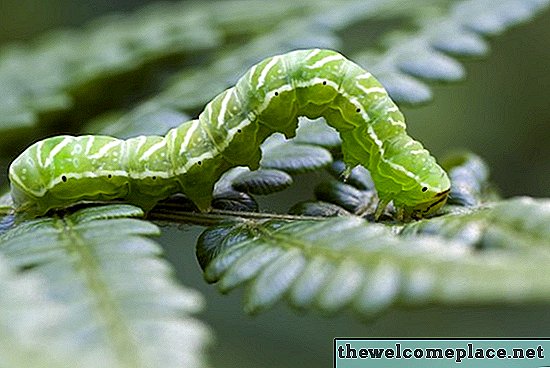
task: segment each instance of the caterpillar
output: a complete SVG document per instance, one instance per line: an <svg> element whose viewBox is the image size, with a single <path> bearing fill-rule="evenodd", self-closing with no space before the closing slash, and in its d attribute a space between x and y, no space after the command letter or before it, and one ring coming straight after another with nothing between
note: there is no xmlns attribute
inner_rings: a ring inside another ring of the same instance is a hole
<svg viewBox="0 0 550 368"><path fill-rule="evenodd" d="M369 73L339 53L331 50L312 49L294 51L265 59L248 70L235 85L216 96L198 117L171 130L164 136L141 136L124 140L106 136L56 136L39 141L29 147L10 164L9 176L14 207L35 216L43 215L51 209L66 207L79 201L120 199L149 210L160 200L179 192L185 193L203 212L209 209L214 184L223 172L234 166L248 166L253 170L258 168L261 156L260 145L273 132L283 132L287 138L294 137L300 115L314 119L322 116L341 135L343 158L349 170L359 164L370 170L379 198L375 218L379 218L391 200L400 217L421 218L434 213L445 204L450 188L450 182L446 173L422 145L407 135L404 117L380 83Z"/></svg>

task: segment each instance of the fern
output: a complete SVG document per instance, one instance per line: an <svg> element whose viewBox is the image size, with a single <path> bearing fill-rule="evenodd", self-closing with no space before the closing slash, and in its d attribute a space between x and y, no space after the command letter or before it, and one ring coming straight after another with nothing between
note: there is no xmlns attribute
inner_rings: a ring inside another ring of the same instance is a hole
<svg viewBox="0 0 550 368"><path fill-rule="evenodd" d="M266 140L262 146L262 158L260 165L265 168L277 169L286 171L290 173L301 173L309 171L314 171L324 167L331 163L332 159L330 152L323 148L311 145L302 144L294 141L287 141L280 135L273 135L270 139Z"/></svg>
<svg viewBox="0 0 550 368"><path fill-rule="evenodd" d="M267 6L248 5L245 19L241 1L220 3L153 5L127 17L111 16L92 23L83 32L68 31L51 33L37 41L30 47L12 46L0 51L0 91L4 97L0 106L0 131L15 139L13 144L21 144L28 134L46 134L48 130L67 120L80 120L90 118L83 111L100 111L124 106L123 96L140 84L144 92L155 88L158 78L144 78L144 72L165 67L175 57L181 66L192 66L190 55L200 56L207 65L190 68L172 78L172 83L148 102L145 110L140 104L131 114L133 118L156 111L174 110L180 113L195 113L214 95L234 82L239 75L253 63L269 55L301 47L339 47L342 43L337 33L358 22L382 17L390 19L409 18L411 24L420 24L419 32L389 38L383 42L384 53L358 53L353 57L377 74L397 101L412 103L424 102L432 96L429 88L409 75L435 79L451 80L464 76L461 66L440 51L455 55L481 55L487 48L477 34L493 34L531 17L548 2L541 0L507 0L495 6L484 6L475 1L464 1L458 4L447 1L422 0L412 6L402 0L380 1L368 3L351 0L340 2L302 0L291 3L281 2ZM86 131L99 132L99 127L94 123ZM359 45L359 51L367 51L370 45ZM438 14L426 20L423 13ZM160 126L156 133L165 133L166 127ZM116 121L111 114L109 123Z"/></svg>
<svg viewBox="0 0 550 368"><path fill-rule="evenodd" d="M312 221L242 220L206 230L198 241L197 255L208 282L219 282L219 287L224 293L239 285L248 285L244 307L250 312L262 311L284 297L292 305L302 308L314 307L324 312L333 312L347 306L366 316L395 304L409 306L436 303L493 303L547 301L550 279L544 272L550 237L547 224L550 220L550 201L525 198L490 202L495 198L487 181L486 167L478 157L470 154L450 157L448 165L453 183L453 205L447 206L446 215L405 225L395 223L391 226L370 223L351 214L372 213L376 204L375 195L368 173L359 168L353 172L347 185L335 180L320 184L316 191L319 201L311 201L295 206L291 212L305 216L341 216L341 218ZM337 162L330 171L339 176L342 165Z"/></svg>
<svg viewBox="0 0 550 368"><path fill-rule="evenodd" d="M247 12L242 12L243 3L237 0L228 2L210 2L198 4L183 3L177 4L153 4L129 16L112 15L93 22L82 31L57 31L44 36L29 46L17 45L6 47L0 53L0 95L4 96L0 104L0 132L20 139L33 132L32 128L40 127L43 134L68 118L79 120L87 117L82 107L101 110L118 106L129 90L128 82L135 88L141 84L141 88L148 89L144 74L151 70L168 66L175 60L181 65L189 65L191 56L198 54L206 56L208 52L224 43L230 43L266 30L273 24L289 16L299 16L315 5L315 1L306 1L299 3L276 3L262 7L258 3L246 5ZM251 14L255 15L256 22L249 22ZM249 27L241 27L245 20Z"/></svg>
<svg viewBox="0 0 550 368"><path fill-rule="evenodd" d="M403 229L402 234L436 234L447 239L459 241L468 246L485 251L495 249L508 250L509 254L530 252L546 258L550 243L550 230L548 223L550 216L550 202L544 199L538 200L527 197L490 203L478 211L454 214L450 214L444 217L408 225Z"/></svg>
<svg viewBox="0 0 550 368"><path fill-rule="evenodd" d="M332 48L341 46L336 34L360 20L366 22L377 17L396 18L407 17L420 28L414 32L406 33L404 29L398 35L394 29L381 39L382 52L373 52L371 48L360 45L359 51L353 50L351 57L375 75L388 90L392 98L400 103L413 105L428 102L432 97L431 88L418 79L449 82L462 79L465 73L460 63L453 57L464 56L483 56L488 48L481 35L492 35L529 18L548 5L548 1L538 0L509 0L497 3L472 0L456 3L443 1L437 2L426 0L412 4L398 0L382 2L373 2L366 6L364 2L330 3L320 2L318 7L298 19L286 19L269 34L261 34L240 47L221 51L210 65L188 69L172 77L172 82L156 96L145 102L152 110L156 107L159 111L169 109L189 113L196 113L216 94L233 84L251 65L268 56L298 48L319 47ZM320 28L317 24L322 17L325 27ZM426 19L424 12L437 15ZM93 122L87 129L95 130ZM135 116L136 109L128 113ZM201 85L199 91L193 86ZM116 124L116 120L111 120L111 124ZM137 111L142 108L138 104Z"/></svg>
<svg viewBox="0 0 550 368"><path fill-rule="evenodd" d="M488 47L480 36L497 34L509 27L528 19L542 7L547 5L548 1L535 0L529 1L505 0L497 3L490 1L468 0L456 4L443 14L419 20L419 30L411 34L393 34L384 40L385 52L377 53L367 51L356 56L357 60L374 73L388 90L391 96L399 102L414 104L422 103L431 100L431 90L416 78L421 78L430 81L450 82L464 78L465 73L461 65L450 56L481 56L486 54Z"/></svg>
<svg viewBox="0 0 550 368"><path fill-rule="evenodd" d="M372 213L377 202L370 175L362 168L354 168L346 184L334 179L319 185L315 192L319 201L309 201L293 207L292 213L306 217L269 220L252 217L246 220L238 220L207 230L202 234L197 246L197 255L208 282L217 282L221 291L226 292L240 285L246 285L245 310L257 313L284 298L293 306L308 309L315 308L325 313L333 313L347 306L366 317L391 306L416 306L436 303L471 304L548 301L549 278L544 273L550 237L547 224L550 220L550 201L525 198L499 201L488 180L488 168L478 156L468 153L457 154L447 157L446 165L453 183L452 198L444 216L404 225L390 222L386 226L370 223L351 214L362 215ZM249 181L244 190L253 193L257 185L260 193L265 193L269 180ZM328 170L337 178L341 178L344 163L337 161ZM238 183L242 173L235 173L220 182ZM307 216L336 216L342 218L307 221ZM256 175L261 179L264 174L260 170ZM245 178L255 173L245 172Z"/></svg>
<svg viewBox="0 0 550 368"><path fill-rule="evenodd" d="M0 253L11 265L43 279L47 285L49 298L24 305L19 305L21 315L32 315L42 308L49 311L50 303L61 309L62 318L52 316L56 333L53 343L54 351L78 358L78 367L157 367L161 365L167 367L199 366L203 360L201 353L209 334L203 325L187 316L200 310L203 302L199 295L174 284L170 269L165 262L159 259L160 250L157 244L143 236L158 235L158 228L151 224L131 218L142 216L141 210L124 204L83 209L67 216L33 220L20 223L0 236ZM59 358L42 348L40 357L44 359ZM11 328L26 328L24 319L20 319ZM17 349L12 355L8 352L1 358L16 359ZM34 318L28 323L38 323ZM26 348L15 344L18 349Z"/></svg>
<svg viewBox="0 0 550 368"><path fill-rule="evenodd" d="M317 308L324 312L335 312L348 305L361 314L369 315L394 304L416 306L435 303L492 303L548 301L550 285L546 264L548 255L549 237L547 225L550 220L550 201L515 200L506 202L490 210L477 212L476 216L446 217L430 224L430 234L438 233L441 228L454 235L445 240L437 236L398 236L382 225L368 223L361 219L352 217L331 219L316 222L248 221L207 230L198 242L197 254L208 282L218 282L221 290L226 292L237 286L246 284L245 308L250 312L256 312L272 305L283 297L292 305L301 308ZM518 213L510 218L504 217L505 213ZM514 243L508 239L514 233ZM531 212L527 220L521 218ZM404 234L412 233L410 228Z"/></svg>

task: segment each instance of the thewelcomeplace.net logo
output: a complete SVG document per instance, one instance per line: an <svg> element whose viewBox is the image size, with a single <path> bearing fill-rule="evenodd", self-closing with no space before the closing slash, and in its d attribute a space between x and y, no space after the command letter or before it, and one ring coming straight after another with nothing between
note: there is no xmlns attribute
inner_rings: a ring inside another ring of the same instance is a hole
<svg viewBox="0 0 550 368"><path fill-rule="evenodd" d="M334 368L385 367L420 367L424 368L437 367L457 367L474 368L495 367L518 368L528 367L533 368L550 367L550 338L539 339L535 338L517 339L453 339L449 338L435 339L396 339L334 338Z"/></svg>

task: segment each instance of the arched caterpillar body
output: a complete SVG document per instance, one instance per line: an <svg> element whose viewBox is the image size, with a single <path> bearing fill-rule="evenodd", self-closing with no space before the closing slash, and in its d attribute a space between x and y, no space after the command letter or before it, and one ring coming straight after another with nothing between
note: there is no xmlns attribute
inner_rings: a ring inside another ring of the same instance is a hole
<svg viewBox="0 0 550 368"><path fill-rule="evenodd" d="M419 218L433 213L445 203L450 187L448 176L424 147L407 135L403 115L377 80L369 73L337 52L329 50L314 49L294 51L266 59L251 68L235 85L213 98L196 120L189 121L171 130L164 136L141 136L125 140L104 136L58 136L39 141L28 148L10 165L11 194L16 208L39 216L54 208L65 207L78 201L122 199L148 210L160 200L182 191L202 210L208 210L211 201L213 186L222 173L234 166L246 165L253 169L258 167L261 155L260 144L273 132L282 132L288 137L294 136L299 115L314 118L322 117L341 134L344 160L349 168L361 164L370 170L380 199L376 217L380 215L390 200L407 217Z"/></svg>

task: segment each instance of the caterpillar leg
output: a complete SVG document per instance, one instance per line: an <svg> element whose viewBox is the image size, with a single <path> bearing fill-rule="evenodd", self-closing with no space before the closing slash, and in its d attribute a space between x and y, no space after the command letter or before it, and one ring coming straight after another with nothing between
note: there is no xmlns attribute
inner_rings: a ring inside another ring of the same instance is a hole
<svg viewBox="0 0 550 368"><path fill-rule="evenodd" d="M353 169L353 167L346 165L345 169L344 170L340 175L340 177L344 183L347 182L347 181L349 178Z"/></svg>
<svg viewBox="0 0 550 368"><path fill-rule="evenodd" d="M375 211L374 218L375 216L375 221L378 221L381 216L386 208L390 201L389 199L379 199L379 201Z"/></svg>
<svg viewBox="0 0 550 368"><path fill-rule="evenodd" d="M396 217L398 221L403 222L405 220L406 216L405 209L403 207L399 207L397 211Z"/></svg>

